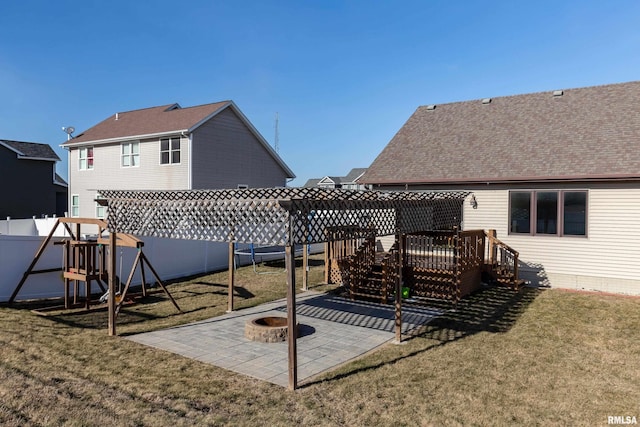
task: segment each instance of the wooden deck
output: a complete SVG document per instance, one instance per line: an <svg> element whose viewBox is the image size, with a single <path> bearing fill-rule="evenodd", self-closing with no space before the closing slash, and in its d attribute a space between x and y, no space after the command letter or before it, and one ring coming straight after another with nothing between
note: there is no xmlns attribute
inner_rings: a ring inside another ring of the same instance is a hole
<svg viewBox="0 0 640 427"><path fill-rule="evenodd" d="M392 301L397 281L401 272L403 297L445 300L456 303L462 298L480 288L483 280L491 279L502 285L517 287L521 282L517 276L517 252L500 242L491 231L469 230L470 231L426 232L406 235L387 252L376 251L375 236L360 240L332 242L326 246L326 277L328 283L343 283L353 298L375 299L385 303Z"/></svg>

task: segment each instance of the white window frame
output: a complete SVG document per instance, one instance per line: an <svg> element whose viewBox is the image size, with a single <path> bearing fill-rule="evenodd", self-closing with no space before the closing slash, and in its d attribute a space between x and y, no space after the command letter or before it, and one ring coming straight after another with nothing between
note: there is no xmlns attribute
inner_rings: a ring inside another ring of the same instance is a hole
<svg viewBox="0 0 640 427"><path fill-rule="evenodd" d="M181 152L182 144L181 137L176 137L160 138L159 151L160 154L159 159L160 165L164 166L171 165L177 165L181 164L182 156ZM168 141L168 149L163 151L162 143L163 145L163 141ZM178 162L173 161L174 156L172 155L177 152L180 158ZM163 162L163 154L168 154L168 162ZM173 141L177 141L179 145L177 149L173 147Z"/></svg>
<svg viewBox="0 0 640 427"><path fill-rule="evenodd" d="M78 150L78 170L94 170L94 162L95 152L93 146L89 146L87 147L80 147Z"/></svg>
<svg viewBox="0 0 640 427"><path fill-rule="evenodd" d="M73 194L71 195L71 199L70 216L73 217L79 217L80 201L79 195L77 194ZM76 204L73 203L76 202Z"/></svg>
<svg viewBox="0 0 640 427"><path fill-rule="evenodd" d="M126 168L135 167L139 167L140 163L140 145L139 141L130 141L121 143L121 167Z"/></svg>

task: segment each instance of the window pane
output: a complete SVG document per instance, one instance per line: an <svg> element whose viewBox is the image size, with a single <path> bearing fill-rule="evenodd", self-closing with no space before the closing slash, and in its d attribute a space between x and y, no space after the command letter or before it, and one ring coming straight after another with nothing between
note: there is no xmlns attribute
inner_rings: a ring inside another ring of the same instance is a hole
<svg viewBox="0 0 640 427"><path fill-rule="evenodd" d="M139 163L139 155L137 154L135 154L131 156L131 165L133 166L137 166Z"/></svg>
<svg viewBox="0 0 640 427"><path fill-rule="evenodd" d="M563 234L568 235L586 235L586 212L587 192L564 192L564 199L563 230Z"/></svg>
<svg viewBox="0 0 640 427"><path fill-rule="evenodd" d="M180 139L178 138L174 138L170 141L172 142L171 147L172 145L172 150L179 150L180 148Z"/></svg>
<svg viewBox="0 0 640 427"><path fill-rule="evenodd" d="M531 193L527 192L512 192L510 195L510 233L530 233L531 207Z"/></svg>
<svg viewBox="0 0 640 427"><path fill-rule="evenodd" d="M87 156L92 158L93 156L93 149L92 147L87 149Z"/></svg>
<svg viewBox="0 0 640 427"><path fill-rule="evenodd" d="M161 152L161 164L168 164L169 162L169 153L167 152Z"/></svg>
<svg viewBox="0 0 640 427"><path fill-rule="evenodd" d="M558 204L558 192L538 192L536 195L536 234L557 234Z"/></svg>
<svg viewBox="0 0 640 427"><path fill-rule="evenodd" d="M122 144L121 147L122 148L121 153L124 155L129 153L129 144Z"/></svg>
<svg viewBox="0 0 640 427"><path fill-rule="evenodd" d="M172 163L180 163L180 151L175 151L173 152L172 153Z"/></svg>
<svg viewBox="0 0 640 427"><path fill-rule="evenodd" d="M169 139L161 139L161 145L160 150L163 151L168 151L169 149Z"/></svg>
<svg viewBox="0 0 640 427"><path fill-rule="evenodd" d="M130 166L130 156L128 155L124 155L122 159L122 165L123 167L127 167Z"/></svg>
<svg viewBox="0 0 640 427"><path fill-rule="evenodd" d="M138 154L139 152L139 143L133 143L131 147L131 152L135 154Z"/></svg>
<svg viewBox="0 0 640 427"><path fill-rule="evenodd" d="M81 158L79 161L79 169L83 170L87 168L86 161L86 160Z"/></svg>

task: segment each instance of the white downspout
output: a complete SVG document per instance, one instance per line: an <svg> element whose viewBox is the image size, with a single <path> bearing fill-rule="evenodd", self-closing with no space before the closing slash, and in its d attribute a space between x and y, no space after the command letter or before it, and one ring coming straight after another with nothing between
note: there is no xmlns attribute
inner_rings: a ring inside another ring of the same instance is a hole
<svg viewBox="0 0 640 427"><path fill-rule="evenodd" d="M188 166L187 164L188 172L188 188L186 188L190 190L193 189L192 178L192 164L193 158L192 156L193 152L192 147L193 135L191 132L188 136ZM184 132L182 134L184 137Z"/></svg>

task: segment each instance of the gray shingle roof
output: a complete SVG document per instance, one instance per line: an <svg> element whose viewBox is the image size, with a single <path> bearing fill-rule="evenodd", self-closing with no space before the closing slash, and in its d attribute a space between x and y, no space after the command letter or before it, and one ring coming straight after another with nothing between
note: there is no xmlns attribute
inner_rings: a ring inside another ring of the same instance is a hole
<svg viewBox="0 0 640 427"><path fill-rule="evenodd" d="M369 167L362 181L370 184L460 182L497 182L522 181L640 178L640 81L566 90L558 97L552 91L495 98L488 103L477 100L440 105L419 107Z"/></svg>
<svg viewBox="0 0 640 427"><path fill-rule="evenodd" d="M353 168L345 177L341 178L342 182L347 183L351 183L355 182L356 179L365 172L367 171L367 168Z"/></svg>
<svg viewBox="0 0 640 427"><path fill-rule="evenodd" d="M24 157L41 159L55 161L59 161L60 159L50 145L41 143L25 142L9 140L0 140L0 143L10 148L17 153L19 157Z"/></svg>

